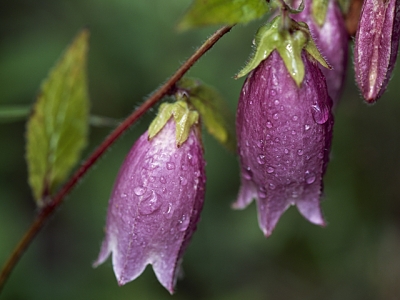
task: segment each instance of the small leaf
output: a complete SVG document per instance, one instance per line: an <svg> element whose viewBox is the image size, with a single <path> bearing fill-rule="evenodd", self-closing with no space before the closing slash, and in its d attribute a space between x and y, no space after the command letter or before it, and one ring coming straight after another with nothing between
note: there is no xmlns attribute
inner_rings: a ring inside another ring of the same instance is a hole
<svg viewBox="0 0 400 300"><path fill-rule="evenodd" d="M86 79L86 59L88 46L89 30L83 30L75 39L57 64L43 83L27 125L27 158L29 182L38 205L43 205L44 198L52 193L58 184L62 182L76 163L87 140L89 103Z"/></svg>
<svg viewBox="0 0 400 300"><path fill-rule="evenodd" d="M195 0L189 9L189 10L178 25L178 29L183 30L189 29L195 27L210 25L223 24L232 25L238 23L246 23L259 18L269 11L269 7L266 0Z"/></svg>
<svg viewBox="0 0 400 300"><path fill-rule="evenodd" d="M322 27L325 22L326 17L327 13L328 5L328 0L313 0L312 3L312 14L314 19L318 25L318 26Z"/></svg>
<svg viewBox="0 0 400 300"><path fill-rule="evenodd" d="M188 105L186 101L177 101L173 103L164 103L160 105L159 111L156 117L152 122L149 127L148 132L148 138L149 140L156 136L167 123L172 115L176 124L176 143L178 148L189 138L190 130L193 125L198 124L199 117L198 112L189 109Z"/></svg>
<svg viewBox="0 0 400 300"><path fill-rule="evenodd" d="M229 150L234 152L236 149L236 140L234 116L226 103L215 89L210 86L206 85L197 79L189 78L182 78L177 85L178 89L185 91L189 95L188 100L200 114L208 132Z"/></svg>
<svg viewBox="0 0 400 300"><path fill-rule="evenodd" d="M301 57L301 53L304 48L310 55L322 65L327 68L331 68L319 52L317 48L306 23L302 22L297 22L290 18L286 18L287 24L283 25L281 16L276 16L271 22L264 25L257 31L255 38L255 52L247 64L235 77L238 78L247 74L253 70L276 49L283 60L290 75L299 87L304 79L304 65Z"/></svg>
<svg viewBox="0 0 400 300"><path fill-rule="evenodd" d="M29 106L0 106L0 123L9 123L18 121L25 120L29 114L31 107Z"/></svg>

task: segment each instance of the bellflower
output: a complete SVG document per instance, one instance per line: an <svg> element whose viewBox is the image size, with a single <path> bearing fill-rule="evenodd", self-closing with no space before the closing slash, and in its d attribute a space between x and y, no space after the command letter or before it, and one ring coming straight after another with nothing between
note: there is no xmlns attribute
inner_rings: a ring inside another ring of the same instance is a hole
<svg viewBox="0 0 400 300"><path fill-rule="evenodd" d="M115 274L119 284L122 285L137 278L144 270L147 264L151 264L160 283L171 293L173 292L177 274L183 254L196 228L202 207L205 193L205 162L203 158L203 150L196 126L192 126L185 141L177 144L176 134L178 126L171 117L150 140L146 131L136 142L123 163L115 183L110 200L105 231L105 237L97 260L93 266L101 265L112 253L112 261Z"/></svg>
<svg viewBox="0 0 400 300"><path fill-rule="evenodd" d="M282 214L291 205L296 205L301 214L309 221L315 224L324 225L325 223L320 206L320 200L322 189L322 178L326 170L331 142L333 120L331 112L332 102L328 95L325 79L315 60L305 50L301 50L301 58L304 64L305 75L300 86L294 81L278 51L274 50L270 55L257 66L248 76L242 89L238 105L237 116L237 133L241 167L241 186L238 198L234 204L234 208L245 208L254 198L257 204L259 224L265 235L269 237Z"/></svg>
<svg viewBox="0 0 400 300"><path fill-rule="evenodd" d="M328 88L328 92L332 99L334 104L338 103L343 88L347 64L348 52L348 45L349 37L346 29L344 20L338 4L336 0L328 0L327 3L323 2L325 6L326 11L314 9L315 7L322 8L315 5L322 2L316 0L304 0L305 8L301 13L291 16L296 20L306 22L308 25L312 36L316 42L318 49L332 67L332 69L322 68L321 69L326 79Z"/></svg>
<svg viewBox="0 0 400 300"><path fill-rule="evenodd" d="M354 63L356 79L361 92L366 101L371 103L377 100L385 91L392 73L396 61L399 43L400 33L400 0L365 0L362 7L361 15L356 34L354 52Z"/></svg>

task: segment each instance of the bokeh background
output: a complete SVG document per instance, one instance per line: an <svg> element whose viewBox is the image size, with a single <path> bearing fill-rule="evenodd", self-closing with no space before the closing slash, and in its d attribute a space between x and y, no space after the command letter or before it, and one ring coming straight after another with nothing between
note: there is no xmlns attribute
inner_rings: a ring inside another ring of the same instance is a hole
<svg viewBox="0 0 400 300"><path fill-rule="evenodd" d="M355 86L350 61L345 92L336 113L332 157L325 179L325 197L322 205L328 224L326 229L311 225L301 217L295 208L290 208L281 219L273 235L267 240L258 228L255 203L242 212L229 209L239 189L238 159L222 148L208 135L204 134L207 164L207 196L201 222L184 257L183 267L185 276L178 283L174 299L255 299L400 299L400 75L397 69L387 92L376 105L369 106L363 103ZM69 0L22 0L18 1L0 1L0 105L28 105L33 102L41 82L68 44L83 26L90 26L91 32L88 72L92 113L120 120L126 116L175 71L178 67L217 27L213 27L180 33L175 30L177 22L189 5L190 0ZM117 142L86 176L40 233L19 262L3 291L0 299L171 299L170 295L157 281L150 266L137 280L122 287L117 286L110 260L96 269L90 267L98 253L102 239L109 194L119 167L136 138L143 132L155 113L153 109ZM25 120L0 124L0 263L3 264L33 219L36 209L28 186L24 150ZM253 36L261 21L244 26L237 26L194 66L189 75L199 77L218 88L234 112L243 79L234 80L233 76L244 64L250 53ZM89 144L82 156L86 158L113 128L91 127Z"/></svg>

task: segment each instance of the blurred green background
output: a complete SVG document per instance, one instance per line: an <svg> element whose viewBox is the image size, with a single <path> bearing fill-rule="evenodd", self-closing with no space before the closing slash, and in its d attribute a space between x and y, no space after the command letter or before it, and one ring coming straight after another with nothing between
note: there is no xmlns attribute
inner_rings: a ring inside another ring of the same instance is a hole
<svg viewBox="0 0 400 300"><path fill-rule="evenodd" d="M375 106L364 105L355 86L353 72L349 69L345 92L337 111L331 162L325 180L325 197L322 205L328 224L326 229L311 225L301 217L295 208L288 209L271 238L265 239L258 227L255 204L243 211L230 210L239 188L238 159L220 147L212 138L204 134L207 164L207 196L201 222L184 258L183 267L185 276L178 283L174 299L400 299L400 116L400 76L396 73L386 93ZM189 6L189 0L70 0L0 1L0 105L26 105L33 102L41 82L68 44L83 26L90 26L91 32L88 71L92 113L118 119L124 118L167 78L217 27L178 33L175 29L177 21ZM137 280L118 288L110 261L94 270L91 265L98 253L102 239L109 194L119 167L136 138L144 131L154 114L153 109L116 143L78 185L23 256L4 289L0 299L170 299L170 295L157 281L150 267ZM33 220L36 210L28 185L24 153L25 121L0 124L0 265L4 262ZM188 73L218 87L234 112L243 79L234 80L233 76L244 64L251 51L251 40L261 21L245 26L236 26ZM82 157L86 157L110 132L112 128L91 128L90 143Z"/></svg>

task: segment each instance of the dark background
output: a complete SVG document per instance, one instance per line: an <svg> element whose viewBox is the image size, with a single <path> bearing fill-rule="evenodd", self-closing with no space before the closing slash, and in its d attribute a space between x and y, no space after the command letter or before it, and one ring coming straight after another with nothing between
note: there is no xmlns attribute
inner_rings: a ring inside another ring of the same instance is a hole
<svg viewBox="0 0 400 300"><path fill-rule="evenodd" d="M400 116L400 76L396 73L386 94L373 107L364 104L355 85L350 61L345 92L336 113L332 157L325 179L325 196L322 206L329 225L325 228L314 226L302 218L295 208L289 209L281 219L272 237L265 239L258 227L255 204L243 211L230 210L239 188L238 159L223 149L208 135L204 134L207 164L207 194L201 222L183 261L185 277L178 282L175 299L400 299ZM96 0L55 1L51 0L0 1L0 105L26 105L33 102L41 82L68 44L81 28L88 25L91 31L88 73L92 113L122 120L176 70L201 42L218 27L214 27L181 33L175 31L176 24L189 5L189 0ZM90 266L98 254L102 239L109 194L119 167L136 138L143 132L155 114L153 109L119 140L84 178L29 248L13 272L0 299L170 299L168 292L158 283L150 267L136 280L122 287L117 286L110 260L95 270ZM27 181L24 147L25 121L0 124L0 265L4 262L33 220L36 210ZM245 26L238 26L227 35L190 71L190 75L198 77L218 88L234 112L243 80L232 79L250 55L253 36L261 21ZM91 127L90 143L82 156L87 157L112 129Z"/></svg>

